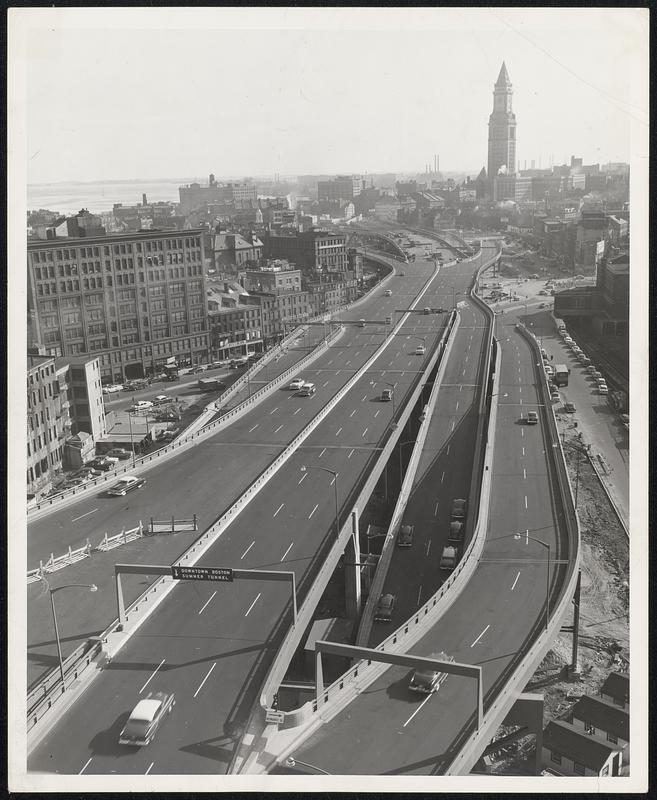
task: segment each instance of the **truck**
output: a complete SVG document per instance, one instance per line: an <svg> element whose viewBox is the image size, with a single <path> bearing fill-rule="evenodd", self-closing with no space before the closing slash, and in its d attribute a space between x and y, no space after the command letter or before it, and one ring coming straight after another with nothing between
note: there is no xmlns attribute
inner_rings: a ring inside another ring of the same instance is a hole
<svg viewBox="0 0 657 800"><path fill-rule="evenodd" d="M203 378L198 380L198 388L202 391L217 391L223 387L224 383L216 378Z"/></svg>
<svg viewBox="0 0 657 800"><path fill-rule="evenodd" d="M443 570L450 571L454 569L456 565L458 556L458 551L456 547L452 546L445 546L443 549L439 564L440 569Z"/></svg>
<svg viewBox="0 0 657 800"><path fill-rule="evenodd" d="M563 386L567 386L569 379L569 373L570 371L566 364L557 364L554 368L554 375L552 376L552 380L557 387Z"/></svg>

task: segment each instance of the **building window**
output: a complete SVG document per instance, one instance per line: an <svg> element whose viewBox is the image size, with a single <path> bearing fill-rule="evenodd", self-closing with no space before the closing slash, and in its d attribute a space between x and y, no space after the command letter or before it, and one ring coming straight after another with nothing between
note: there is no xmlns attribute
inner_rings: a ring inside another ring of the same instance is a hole
<svg viewBox="0 0 657 800"><path fill-rule="evenodd" d="M585 775L585 765L578 762L573 762L573 770L575 774L581 775Z"/></svg>
<svg viewBox="0 0 657 800"><path fill-rule="evenodd" d="M590 723L585 723L585 732L588 734L593 735L597 732L596 731L595 727Z"/></svg>

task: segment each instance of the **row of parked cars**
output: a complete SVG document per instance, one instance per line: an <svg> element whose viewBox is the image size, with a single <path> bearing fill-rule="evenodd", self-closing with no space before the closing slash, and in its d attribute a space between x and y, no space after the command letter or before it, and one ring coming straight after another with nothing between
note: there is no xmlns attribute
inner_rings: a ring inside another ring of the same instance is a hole
<svg viewBox="0 0 657 800"><path fill-rule="evenodd" d="M606 380L602 374L592 362L591 360L577 344L563 327L560 331L564 344L569 348L573 356L585 369L587 374L593 379L595 387L599 395L607 395L609 391Z"/></svg>

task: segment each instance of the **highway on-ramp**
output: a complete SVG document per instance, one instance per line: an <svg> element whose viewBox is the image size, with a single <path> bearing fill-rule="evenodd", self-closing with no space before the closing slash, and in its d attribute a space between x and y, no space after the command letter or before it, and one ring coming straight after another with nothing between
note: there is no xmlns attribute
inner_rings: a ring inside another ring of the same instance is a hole
<svg viewBox="0 0 657 800"><path fill-rule="evenodd" d="M213 773L226 771L272 657L289 621L289 590L284 584L241 581L230 584L179 583L30 755L29 769L68 773ZM348 507L348 491L367 470L380 440L391 421L391 404L381 403L379 379L394 382L399 405L415 381L424 357L415 355L416 337L424 337L430 350L440 333L446 315L411 315L374 364L243 511L199 562L206 565L295 570L300 595L312 580L323 545L330 543L334 528L334 488L330 474L317 470L301 471L301 465L320 465L339 472L340 506ZM385 326L371 324L362 329L355 325L340 341L338 362L333 347L306 372L319 389L311 398L300 398L286 392L276 393L239 421L240 443L232 447L270 451L270 460L322 407L382 343ZM118 735L129 710L145 692L165 688L176 693L176 706L172 718L148 749L136 750L118 745ZM432 265L419 263L405 268L408 277L398 283L392 298L379 297L371 303L372 317L358 310L363 318L382 319L396 308L405 308L432 271ZM197 482L206 484L206 496L195 499L220 513L227 504L216 502L220 485L208 461L214 457L234 472L235 464L210 440L191 452L201 464ZM160 499L176 496L176 509L192 485L175 461L162 468L161 488L149 470L149 488L156 486ZM446 288L441 273L427 292L427 305L437 305L437 294ZM468 263L458 270L467 279L474 266ZM235 441L237 428L231 426L224 431Z"/></svg>

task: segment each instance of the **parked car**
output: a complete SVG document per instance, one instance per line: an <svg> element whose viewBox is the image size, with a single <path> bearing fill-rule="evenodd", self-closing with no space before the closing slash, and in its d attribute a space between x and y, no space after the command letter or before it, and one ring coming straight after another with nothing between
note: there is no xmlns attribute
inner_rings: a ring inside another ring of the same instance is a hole
<svg viewBox="0 0 657 800"><path fill-rule="evenodd" d="M137 746L146 746L152 741L164 719L171 713L175 704L175 697L173 693L169 694L164 692L150 692L146 697L138 702L131 713L119 737L119 744Z"/></svg>
<svg viewBox="0 0 657 800"><path fill-rule="evenodd" d="M117 458L120 460L125 460L131 458L131 453L123 448L113 448L107 452L106 456L112 458L112 457Z"/></svg>
<svg viewBox="0 0 657 800"><path fill-rule="evenodd" d="M429 694L438 690L445 679L448 673L436 671L429 668L421 668L414 671L409 684L409 689L420 693ZM431 658L445 662L454 662L454 657L447 655L444 651L437 654L431 654Z"/></svg>
<svg viewBox="0 0 657 800"><path fill-rule="evenodd" d="M571 402L565 402L563 408L564 412L569 413L575 413L576 409L575 405Z"/></svg>
<svg viewBox="0 0 657 800"><path fill-rule="evenodd" d="M398 533L397 540L397 545L400 547L411 547L413 542L414 526L406 524L401 526Z"/></svg>
<svg viewBox="0 0 657 800"><path fill-rule="evenodd" d="M561 399L560 398L559 392L555 390L550 393L550 397L552 402L557 402Z"/></svg>
<svg viewBox="0 0 657 800"><path fill-rule="evenodd" d="M374 621L386 622L390 622L393 614L396 603L396 595L389 593L381 595L378 601L374 617Z"/></svg>
<svg viewBox="0 0 657 800"><path fill-rule="evenodd" d="M102 392L104 394L112 394L121 392L124 387L120 384L111 384L103 387Z"/></svg>
<svg viewBox="0 0 657 800"><path fill-rule="evenodd" d="M91 479L102 476L102 471L93 467L85 465L71 475L72 478L87 477Z"/></svg>
<svg viewBox="0 0 657 800"><path fill-rule="evenodd" d="M452 505L451 515L453 518L460 519L465 518L466 512L467 503L465 499L454 499Z"/></svg>
<svg viewBox="0 0 657 800"><path fill-rule="evenodd" d="M191 370L191 374L198 374L202 373L206 371L207 367L206 365L198 365L198 366L194 368Z"/></svg>
<svg viewBox="0 0 657 800"><path fill-rule="evenodd" d="M607 385L603 383L599 383L597 387L598 393L598 394L603 395L607 395L609 390L608 389Z"/></svg>
<svg viewBox="0 0 657 800"><path fill-rule="evenodd" d="M586 371L588 374L592 374L598 371L594 364L591 364L586 367Z"/></svg>
<svg viewBox="0 0 657 800"><path fill-rule="evenodd" d="M129 410L133 412L144 411L152 409L154 405L152 401L141 400L136 402L131 406Z"/></svg>
<svg viewBox="0 0 657 800"><path fill-rule="evenodd" d="M152 400L154 406L161 405L173 402L173 398L169 396L161 394L154 397L153 402Z"/></svg>
<svg viewBox="0 0 657 800"><path fill-rule="evenodd" d="M101 456L89 462L89 466L97 470L108 471L114 468L118 462L118 459L114 457Z"/></svg>
<svg viewBox="0 0 657 800"><path fill-rule="evenodd" d="M124 496L129 492L135 489L140 488L146 483L145 479L132 475L125 475L115 484L107 490L107 494L111 496Z"/></svg>
<svg viewBox="0 0 657 800"><path fill-rule="evenodd" d="M65 489L78 487L84 485L91 479L87 476L81 476L79 477L72 477L66 480Z"/></svg>

